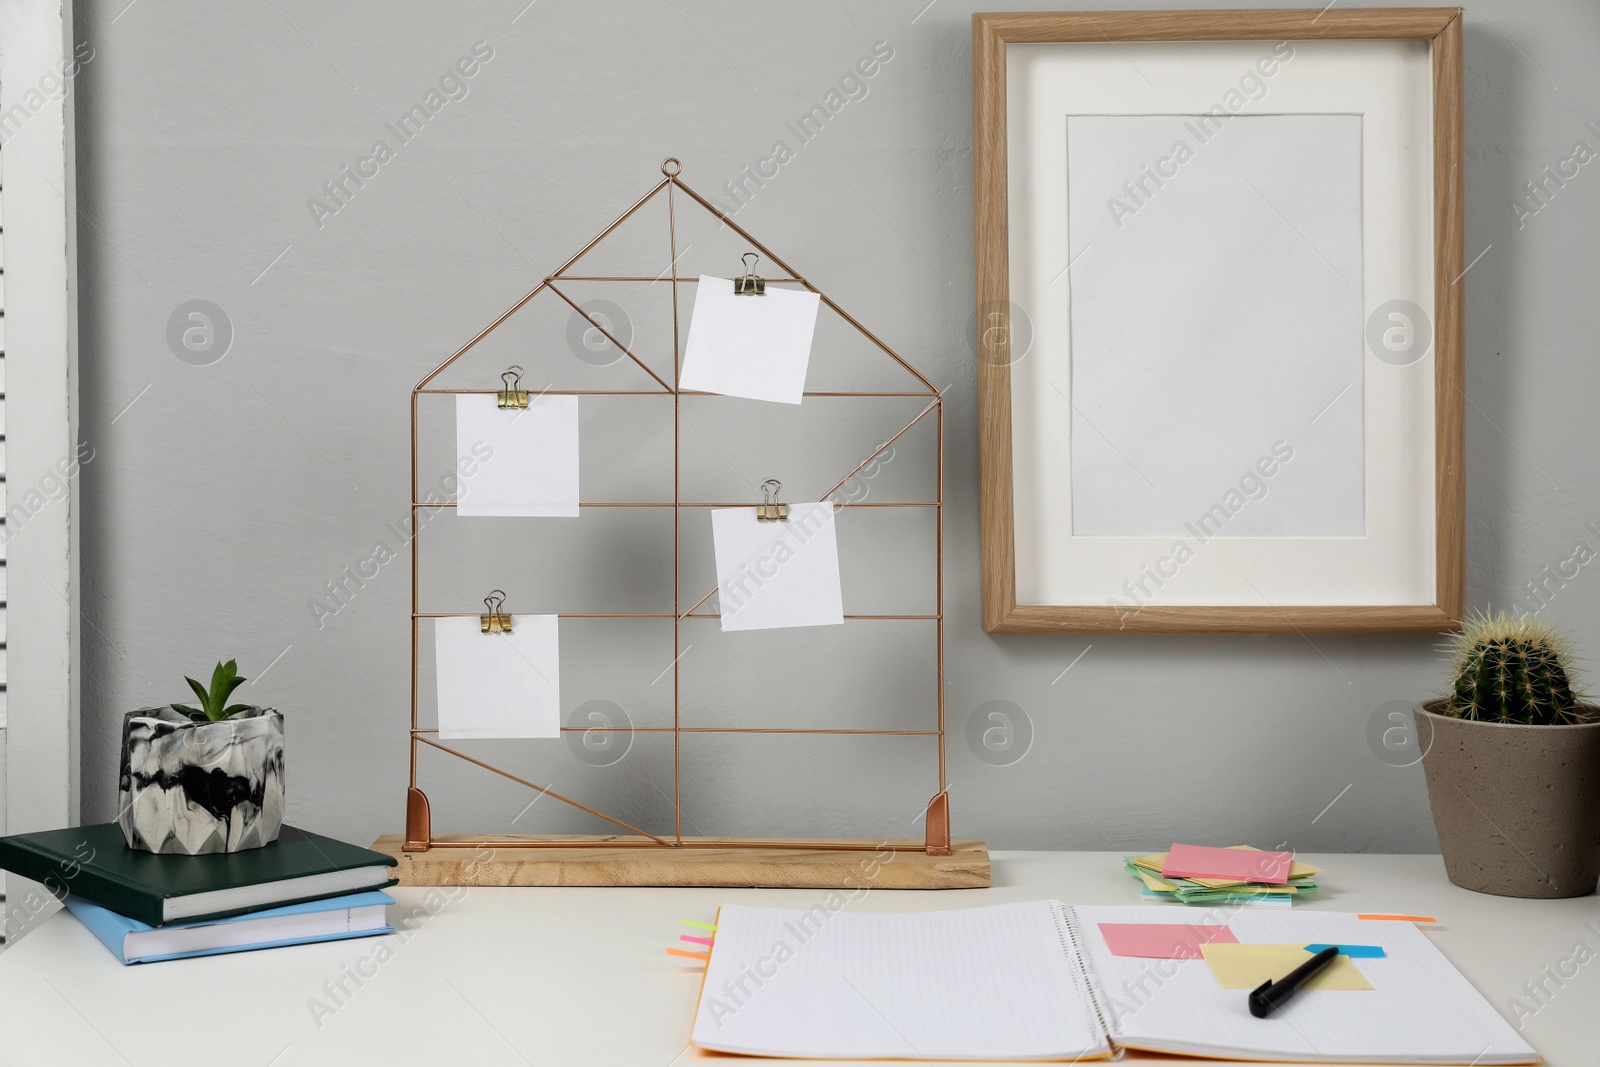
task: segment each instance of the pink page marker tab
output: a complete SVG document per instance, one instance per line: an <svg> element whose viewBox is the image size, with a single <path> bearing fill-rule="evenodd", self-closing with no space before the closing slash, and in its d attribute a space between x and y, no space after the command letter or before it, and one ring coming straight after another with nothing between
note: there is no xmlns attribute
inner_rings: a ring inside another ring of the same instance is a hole
<svg viewBox="0 0 1600 1067"><path fill-rule="evenodd" d="M1237 943L1237 939L1228 926L1219 924L1101 923L1097 926L1114 956L1167 959L1202 959L1200 945L1206 943Z"/></svg>
<svg viewBox="0 0 1600 1067"><path fill-rule="evenodd" d="M1251 881L1270 884L1286 884L1293 856L1290 852L1263 851L1174 844L1169 851L1161 872L1165 876Z"/></svg>

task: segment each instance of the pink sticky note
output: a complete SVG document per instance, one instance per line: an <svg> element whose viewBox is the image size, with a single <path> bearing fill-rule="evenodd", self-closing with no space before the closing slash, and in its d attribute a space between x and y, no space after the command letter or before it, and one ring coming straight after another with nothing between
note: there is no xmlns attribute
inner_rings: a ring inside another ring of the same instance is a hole
<svg viewBox="0 0 1600 1067"><path fill-rule="evenodd" d="M1199 945L1207 943L1238 943L1229 926L1215 924L1099 923L1099 928L1114 956L1168 959L1202 959Z"/></svg>
<svg viewBox="0 0 1600 1067"><path fill-rule="evenodd" d="M1250 881L1272 884L1286 884L1293 856L1290 852L1265 851L1173 844L1161 869L1164 876Z"/></svg>

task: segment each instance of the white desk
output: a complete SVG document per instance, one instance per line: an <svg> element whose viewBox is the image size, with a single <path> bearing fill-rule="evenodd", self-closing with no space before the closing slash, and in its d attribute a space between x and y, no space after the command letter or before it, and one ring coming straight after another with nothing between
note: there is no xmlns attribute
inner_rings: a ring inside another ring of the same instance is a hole
<svg viewBox="0 0 1600 1067"><path fill-rule="evenodd" d="M824 894L816 890L627 889L460 889L410 934L122 968L70 915L56 914L0 956L0 1066L293 1067L300 1065L434 1064L665 1067L703 1060L727 1067L763 1061L701 1055L685 1047L701 968L664 953L682 931L679 918L709 919L720 902L808 908ZM1328 870L1312 909L1426 914L1442 920L1430 936L1503 1015L1512 996L1527 997L1522 984L1544 980L1551 994L1522 1031L1553 1067L1596 1067L1600 1062L1600 957L1582 965L1560 987L1546 978L1580 941L1600 953L1600 896L1558 901L1522 901L1473 894L1448 884L1438 856L1306 856ZM1040 898L1103 904L1136 902L1139 894L1115 854L998 852L992 889L936 892L877 891L848 907L873 911L927 910ZM396 890L392 922L440 890ZM333 1011L314 1015L315 997Z"/></svg>

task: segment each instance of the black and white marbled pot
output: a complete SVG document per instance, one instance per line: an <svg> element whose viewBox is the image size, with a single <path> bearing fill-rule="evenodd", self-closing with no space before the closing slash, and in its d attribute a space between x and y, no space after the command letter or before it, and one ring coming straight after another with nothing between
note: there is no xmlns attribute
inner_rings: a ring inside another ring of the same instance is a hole
<svg viewBox="0 0 1600 1067"><path fill-rule="evenodd" d="M284 727L281 713L271 708L250 708L218 722L196 722L166 706L131 712L125 716L119 787L119 822L129 847L151 852L193 855L247 850L263 846L278 838L284 810Z"/></svg>

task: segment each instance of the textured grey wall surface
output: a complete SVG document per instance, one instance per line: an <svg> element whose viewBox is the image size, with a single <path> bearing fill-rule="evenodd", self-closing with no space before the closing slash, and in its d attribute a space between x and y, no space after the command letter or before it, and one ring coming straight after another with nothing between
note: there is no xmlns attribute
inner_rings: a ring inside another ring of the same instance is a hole
<svg viewBox="0 0 1600 1067"><path fill-rule="evenodd" d="M94 50L77 82L80 233L83 466L83 816L113 817L118 724L125 710L187 697L181 678L235 655L252 682L241 695L285 710L291 821L359 842L402 827L409 691L408 398L412 386L657 181L662 157L681 156L687 182L730 206L728 183L743 182L737 218L948 391L947 681L954 830L1000 847L1137 849L1182 839L1320 850L1424 851L1435 845L1420 768L1383 747L1387 716L1442 683L1435 642L1425 637L987 637L979 625L972 305L970 10L964 0L750 4L733 0L515 1L460 5L142 2L79 5L79 34ZM1484 1L1466 13L1469 599L1539 609L1600 649L1600 551L1595 274L1600 237L1599 9L1590 0ZM862 623L794 635L726 635L685 623L684 722L927 727L934 702L927 623ZM684 743L684 833L911 835L934 780L928 740L700 736ZM440 517L423 533L424 610L464 611L496 584L523 610L657 610L670 600L670 517L605 513L574 527ZM749 499L751 482L781 476L797 500L822 489L918 409L816 400L796 412L685 405L686 490ZM670 735L640 732L620 762L557 741L474 746L521 773L656 831L672 829ZM670 628L644 621L564 628L564 708L608 700L640 727L670 723ZM671 423L659 399L585 404L585 493L644 500L670 477ZM590 832L605 825L436 752L422 753L438 831ZM842 524L850 604L924 612L932 588L926 524L890 511ZM541 297L452 381L477 385L518 361L532 381L619 388L630 368L568 341L569 313ZM652 360L671 359L669 285L575 289L575 296L618 302ZM678 202L682 273L729 273L741 246ZM996 700L1032 734L1024 756L1008 762L967 741L974 714ZM927 490L927 440L909 437L864 489L890 500ZM592 262L654 276L668 267L660 215ZM852 386L901 382L835 328L818 359ZM449 472L450 410L431 399L423 410L423 487ZM704 515L685 520L685 595L708 589Z"/></svg>

